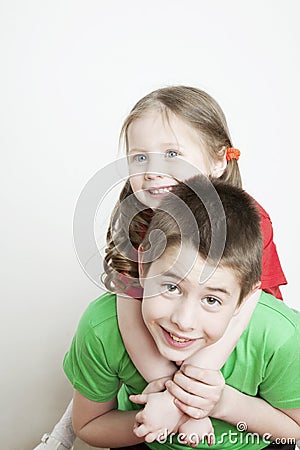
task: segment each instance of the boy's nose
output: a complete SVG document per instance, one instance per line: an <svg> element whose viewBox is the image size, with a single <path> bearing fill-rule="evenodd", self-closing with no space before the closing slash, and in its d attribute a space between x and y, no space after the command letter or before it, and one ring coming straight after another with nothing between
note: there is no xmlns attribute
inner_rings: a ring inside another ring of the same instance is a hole
<svg viewBox="0 0 300 450"><path fill-rule="evenodd" d="M176 325L178 329L184 332L190 332L196 329L198 320L199 322L198 312L191 302L183 300L180 305L174 306L174 310L171 316L171 322Z"/></svg>

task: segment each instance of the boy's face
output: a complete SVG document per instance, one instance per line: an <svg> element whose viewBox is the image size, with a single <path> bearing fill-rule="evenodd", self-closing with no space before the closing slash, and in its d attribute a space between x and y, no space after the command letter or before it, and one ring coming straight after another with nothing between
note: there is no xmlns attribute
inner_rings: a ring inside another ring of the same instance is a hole
<svg viewBox="0 0 300 450"><path fill-rule="evenodd" d="M197 253L193 267L189 271L191 252L196 252L191 247L187 246L182 249L179 257L179 248L169 247L160 258L152 263L144 279L144 297L142 307L144 321L152 336L161 354L170 361L183 361L200 349L212 344L222 337L230 320L236 311L240 293L240 286L233 271L225 267L217 267L208 280L200 285L199 281L205 262Z"/></svg>

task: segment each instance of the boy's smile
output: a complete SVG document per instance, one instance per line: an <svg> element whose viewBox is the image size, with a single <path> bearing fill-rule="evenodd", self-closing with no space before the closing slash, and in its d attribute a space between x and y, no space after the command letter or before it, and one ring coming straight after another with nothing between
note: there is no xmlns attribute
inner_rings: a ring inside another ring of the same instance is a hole
<svg viewBox="0 0 300 450"><path fill-rule="evenodd" d="M152 263L144 279L144 299L142 304L143 318L161 354L171 361L179 361L184 360L200 349L214 343L222 337L230 320L236 311L240 293L240 287L234 272L228 268L219 266L205 283L199 284L200 275L205 263L198 253L192 268L190 255L196 250L187 244L181 250L179 257L179 247L169 247L161 257Z"/></svg>

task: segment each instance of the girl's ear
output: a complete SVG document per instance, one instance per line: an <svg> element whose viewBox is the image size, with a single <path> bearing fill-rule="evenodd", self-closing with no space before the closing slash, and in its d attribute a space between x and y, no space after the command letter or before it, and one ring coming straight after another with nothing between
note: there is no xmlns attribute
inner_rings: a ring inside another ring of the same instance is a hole
<svg viewBox="0 0 300 450"><path fill-rule="evenodd" d="M142 263L143 255L143 247L140 245L138 248L138 264L139 280L142 287L143 287L143 261Z"/></svg>
<svg viewBox="0 0 300 450"><path fill-rule="evenodd" d="M218 178L222 176L223 173L226 168L227 164L226 155L226 151L224 155L224 156L221 157L214 161L212 167L212 175L214 178Z"/></svg>

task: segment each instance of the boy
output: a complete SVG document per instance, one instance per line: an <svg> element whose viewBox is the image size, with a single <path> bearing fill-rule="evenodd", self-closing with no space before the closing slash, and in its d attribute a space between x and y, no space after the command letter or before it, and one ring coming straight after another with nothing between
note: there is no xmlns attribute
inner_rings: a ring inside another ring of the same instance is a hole
<svg viewBox="0 0 300 450"><path fill-rule="evenodd" d="M179 364L199 349L211 345L222 337L229 322L239 308L259 287L262 248L259 218L250 198L241 190L215 181L213 186L223 206L224 215L210 220L209 211L213 211L214 205L207 188L207 181L197 177L189 182L190 188L181 183L173 189L173 194L164 199L155 214L140 249L140 278L144 288L143 317L155 344L164 357ZM187 415L195 408L201 410L211 417L214 427L216 449L267 448L270 440L300 439L300 315L268 294L262 293L250 322L234 350L220 372L199 369L191 366L182 369L168 388L177 399L176 403ZM107 293L90 305L81 320L70 350L65 358L64 369L75 389L73 413L73 424L76 432L85 442L98 447L116 447L133 445L144 441L132 431L136 421L147 423L144 411L136 414L137 407L128 400L130 394L142 392L146 384L133 365L125 349L118 328L115 295ZM149 447L183 448L182 438L170 434L168 441L148 443ZM226 217L226 242L217 239L223 226ZM191 213L193 221L185 208L179 207L183 203ZM196 191L205 197L203 203ZM207 448L203 442L197 447Z"/></svg>

